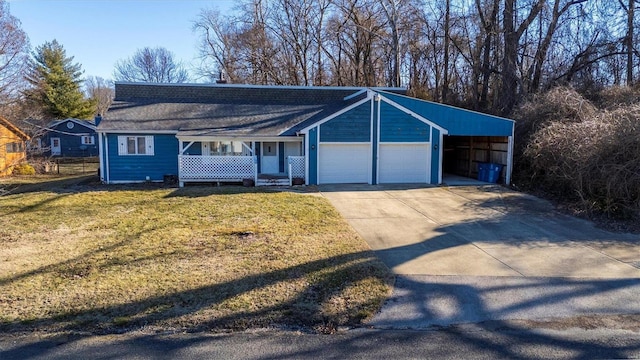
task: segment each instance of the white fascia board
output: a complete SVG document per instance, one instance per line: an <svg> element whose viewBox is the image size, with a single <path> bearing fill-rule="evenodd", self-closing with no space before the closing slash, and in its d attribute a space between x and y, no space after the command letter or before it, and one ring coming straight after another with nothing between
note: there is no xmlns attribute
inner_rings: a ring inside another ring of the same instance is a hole
<svg viewBox="0 0 640 360"><path fill-rule="evenodd" d="M81 126L83 126L93 130L96 130L96 126L91 124L87 121L73 118L67 118L67 119L55 121L55 122L50 123L48 127L52 128L66 122L70 121Z"/></svg>
<svg viewBox="0 0 640 360"><path fill-rule="evenodd" d="M235 137L233 136L198 136L190 135L186 136L176 135L176 139L183 141L207 142L218 141L233 141L256 142L291 142L300 143L304 140L301 137L289 136L254 137L240 136Z"/></svg>
<svg viewBox="0 0 640 360"><path fill-rule="evenodd" d="M170 135L179 133L177 130L113 130L97 129L97 133L108 134L132 134L137 135L141 134L150 135Z"/></svg>
<svg viewBox="0 0 640 360"><path fill-rule="evenodd" d="M368 96L364 99L357 102L338 111L304 128L297 132L304 134L308 134L309 130L317 126L319 126L359 106L371 100L372 96L372 92L368 91Z"/></svg>
<svg viewBox="0 0 640 360"><path fill-rule="evenodd" d="M108 184L135 184L146 183L149 181L143 180L130 180L132 181L126 180L116 180L112 181L109 181ZM148 182L155 183L161 183L164 181L162 180L152 180Z"/></svg>
<svg viewBox="0 0 640 360"><path fill-rule="evenodd" d="M350 95L343 98L344 101L346 101L356 97L370 90L367 89L362 89Z"/></svg>
<svg viewBox="0 0 640 360"><path fill-rule="evenodd" d="M448 130L440 126L418 114L387 98L383 95L380 95L381 101L383 101L403 112L404 112L436 129L440 130L440 132L444 134L448 134Z"/></svg>

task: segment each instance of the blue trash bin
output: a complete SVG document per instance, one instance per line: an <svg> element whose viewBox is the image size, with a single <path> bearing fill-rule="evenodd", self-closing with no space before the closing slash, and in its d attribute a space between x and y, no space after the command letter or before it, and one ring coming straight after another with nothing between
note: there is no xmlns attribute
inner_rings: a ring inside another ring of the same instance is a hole
<svg viewBox="0 0 640 360"><path fill-rule="evenodd" d="M488 182L489 180L489 172L490 164L488 163L478 163L478 180L481 181Z"/></svg>
<svg viewBox="0 0 640 360"><path fill-rule="evenodd" d="M500 176L503 166L502 164L489 163L488 165L487 176L487 180L483 180L490 183L495 183L499 180Z"/></svg>

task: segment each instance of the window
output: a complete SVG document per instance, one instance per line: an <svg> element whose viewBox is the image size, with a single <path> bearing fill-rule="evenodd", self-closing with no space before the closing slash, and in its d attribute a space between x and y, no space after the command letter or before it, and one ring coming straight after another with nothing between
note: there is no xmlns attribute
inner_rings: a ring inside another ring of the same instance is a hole
<svg viewBox="0 0 640 360"><path fill-rule="evenodd" d="M22 142L15 142L13 143L7 143L6 146L6 152L9 153L19 153L24 151L24 147Z"/></svg>
<svg viewBox="0 0 640 360"><path fill-rule="evenodd" d="M208 143L209 151L208 155L225 156L238 156L245 155L244 147L242 142L238 141L215 141ZM205 142L205 150L207 146Z"/></svg>
<svg viewBox="0 0 640 360"><path fill-rule="evenodd" d="M153 136L118 136L118 155L154 155L154 141Z"/></svg>
<svg viewBox="0 0 640 360"><path fill-rule="evenodd" d="M84 145L94 145L95 143L94 137L92 136L81 136L81 144Z"/></svg>

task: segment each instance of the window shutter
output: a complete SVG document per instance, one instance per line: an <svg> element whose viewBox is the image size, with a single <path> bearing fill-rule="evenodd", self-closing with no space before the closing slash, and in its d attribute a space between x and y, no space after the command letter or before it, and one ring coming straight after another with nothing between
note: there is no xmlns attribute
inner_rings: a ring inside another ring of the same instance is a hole
<svg viewBox="0 0 640 360"><path fill-rule="evenodd" d="M126 145L127 141L127 137L125 136L118 136L117 141L118 139L118 155L127 155L127 147Z"/></svg>
<svg viewBox="0 0 640 360"><path fill-rule="evenodd" d="M145 136L145 141L147 148L147 155L154 155L154 137L152 136Z"/></svg>

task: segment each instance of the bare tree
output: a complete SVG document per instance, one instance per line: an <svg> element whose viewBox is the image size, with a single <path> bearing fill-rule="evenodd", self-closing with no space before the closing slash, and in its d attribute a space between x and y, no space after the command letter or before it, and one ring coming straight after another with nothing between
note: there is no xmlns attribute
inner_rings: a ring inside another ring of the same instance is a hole
<svg viewBox="0 0 640 360"><path fill-rule="evenodd" d="M618 0L621 8L623 9L627 16L626 23L626 33L624 39L624 44L626 52L626 86L632 86L634 82L633 75L633 69L634 63L633 59L634 55L634 26L635 0L630 0L625 4L622 0Z"/></svg>
<svg viewBox="0 0 640 360"><path fill-rule="evenodd" d="M506 115L512 111L520 93L521 85L521 78L518 77L517 69L518 51L520 41L523 34L538 15L546 1L544 0L538 0L529 7L528 14L519 12L516 6L517 0L505 0L503 12L503 32L504 50L502 62L502 80L500 92L501 100L499 106L499 110L501 114ZM517 20L521 18L525 19L518 24Z"/></svg>
<svg viewBox="0 0 640 360"><path fill-rule="evenodd" d="M138 50L132 57L117 62L115 66L114 77L117 81L138 82L169 83L183 83L189 81L189 74L184 65L175 59L173 53L162 47L151 48L147 47Z"/></svg>
<svg viewBox="0 0 640 360"><path fill-rule="evenodd" d="M85 80L84 84L87 95L97 103L95 115L104 115L113 101L115 93L112 82L97 76L88 76Z"/></svg>
<svg viewBox="0 0 640 360"><path fill-rule="evenodd" d="M20 22L17 18L11 15L9 11L9 4L4 0L0 0L0 105L6 105L15 100L18 94L18 90L25 85L23 81L23 74L27 63L29 47L29 41L26 33L21 29Z"/></svg>

